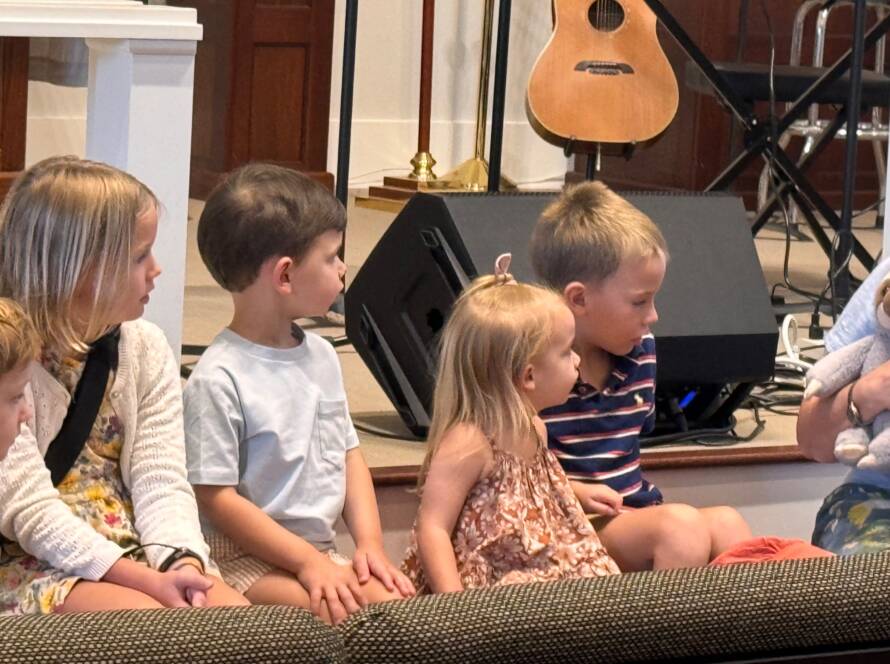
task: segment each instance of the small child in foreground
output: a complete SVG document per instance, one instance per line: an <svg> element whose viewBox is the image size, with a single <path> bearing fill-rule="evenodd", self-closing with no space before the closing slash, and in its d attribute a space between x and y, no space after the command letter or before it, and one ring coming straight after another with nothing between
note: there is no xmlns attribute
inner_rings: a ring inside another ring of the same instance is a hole
<svg viewBox="0 0 890 664"><path fill-rule="evenodd" d="M446 592L516 583L618 574L618 567L603 548L556 459L546 446L546 431L537 411L564 402L577 376L578 357L573 351L574 319L558 295L546 289L510 280L503 265L500 275L480 277L458 299L443 333L428 451L420 479L421 502L403 569L420 592Z"/></svg>
<svg viewBox="0 0 890 664"><path fill-rule="evenodd" d="M601 183L589 182L568 188L544 211L533 232L530 249L532 263L539 278L562 295L576 322L575 352L581 357L577 381L565 402L540 413L547 427L549 446L559 460L586 512L594 518L599 537L622 571L701 566L752 534L738 511L726 506L698 508L682 504L663 504L662 492L643 476L640 466L640 435L653 429L657 345L649 327L658 320L654 302L665 275L668 253L663 234L647 216Z"/></svg>
<svg viewBox="0 0 890 664"><path fill-rule="evenodd" d="M30 381L31 371L30 362L36 358L39 351L39 339L24 311L12 300L0 297L0 461L4 458L18 435L21 427L31 415L32 411L25 397L25 387Z"/></svg>
<svg viewBox="0 0 890 664"><path fill-rule="evenodd" d="M230 173L208 198L197 229L200 254L215 280L233 296L234 318L205 351L184 391L185 424L189 477L195 489L213 555L225 579L254 603L295 605L307 608L327 622L337 623L366 604L414 595L413 587L385 555L374 489L348 410L337 351L326 340L295 325L294 319L324 315L342 288L345 266L338 255L346 223L345 209L323 186L292 170L265 164L250 164ZM341 514L357 546L352 561L334 550L334 525Z"/></svg>

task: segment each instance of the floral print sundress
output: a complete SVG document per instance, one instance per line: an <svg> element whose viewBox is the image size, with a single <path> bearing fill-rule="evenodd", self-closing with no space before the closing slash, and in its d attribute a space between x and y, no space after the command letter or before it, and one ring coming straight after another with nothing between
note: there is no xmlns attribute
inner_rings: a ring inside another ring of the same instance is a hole
<svg viewBox="0 0 890 664"><path fill-rule="evenodd" d="M109 395L115 378L113 372L109 378L102 404L89 438L73 466L57 488L62 499L75 514L108 539L125 548L139 545L130 493L123 483L120 462L124 433L122 422L114 411ZM0 611L7 613L51 613L62 605L68 594L80 578L56 569L26 553L15 543L4 543L0 563ZM72 395L81 376L85 361L71 358L63 359L52 353L44 352L41 363Z"/></svg>
<svg viewBox="0 0 890 664"><path fill-rule="evenodd" d="M494 466L492 471L473 486L467 497L452 534L452 542L461 583L465 589L559 579L603 576L621 573L618 566L605 550L576 497L559 463L540 440L534 458L528 461L492 444ZM415 520L402 569L420 594L430 592L418 555Z"/></svg>

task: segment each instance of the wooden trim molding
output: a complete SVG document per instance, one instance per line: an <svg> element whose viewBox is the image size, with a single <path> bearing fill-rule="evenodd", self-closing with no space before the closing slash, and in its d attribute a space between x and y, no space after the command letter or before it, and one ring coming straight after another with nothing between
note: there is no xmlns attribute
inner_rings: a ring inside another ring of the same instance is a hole
<svg viewBox="0 0 890 664"><path fill-rule="evenodd" d="M793 445L777 445L775 446L745 447L677 451L644 451L641 456L641 465L644 470L660 470L727 466L811 462ZM420 466L391 466L370 468L374 486L399 486L416 485Z"/></svg>
<svg viewBox="0 0 890 664"><path fill-rule="evenodd" d="M25 37L0 37L0 200L4 198L11 184L24 168L28 88L28 69L29 39Z"/></svg>

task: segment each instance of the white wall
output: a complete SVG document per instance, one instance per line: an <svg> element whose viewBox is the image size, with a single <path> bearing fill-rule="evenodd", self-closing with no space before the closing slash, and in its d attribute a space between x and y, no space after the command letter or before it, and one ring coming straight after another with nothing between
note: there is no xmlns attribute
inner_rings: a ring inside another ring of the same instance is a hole
<svg viewBox="0 0 890 664"><path fill-rule="evenodd" d="M409 160L416 153L420 62L422 3L415 0L361 0L358 16L350 181L357 184L378 181L385 174L402 175L410 170ZM436 172L439 176L473 155L484 3L479 0L440 0L436 4L430 151L438 162ZM563 178L567 162L560 148L549 145L534 133L526 118L524 103L526 83L533 64L551 34L550 2L513 2L510 33L502 173L521 183ZM339 118L345 3L341 1L336 6L328 169L335 172ZM495 28L491 60L493 86Z"/></svg>
<svg viewBox="0 0 890 664"><path fill-rule="evenodd" d="M86 123L86 105L87 93L86 88L64 87L31 80L28 87L28 100L26 146L26 167L46 157L59 154L71 154L83 157L85 153Z"/></svg>
<svg viewBox="0 0 890 664"><path fill-rule="evenodd" d="M420 62L422 3L417 0L361 0L358 19L350 178L353 185L381 182L383 174L406 175L416 150ZM473 155L483 9L482 0L440 0L436 4L434 47L431 152L439 163L435 171L440 175ZM530 127L524 111L525 85L533 63L551 33L549 2L513 2L511 24L502 173L521 183L563 178L567 164L561 150L542 141ZM27 164L56 153L84 154L86 91L33 82L29 85ZM335 13L328 169L335 173L338 138L345 2L337 0Z"/></svg>

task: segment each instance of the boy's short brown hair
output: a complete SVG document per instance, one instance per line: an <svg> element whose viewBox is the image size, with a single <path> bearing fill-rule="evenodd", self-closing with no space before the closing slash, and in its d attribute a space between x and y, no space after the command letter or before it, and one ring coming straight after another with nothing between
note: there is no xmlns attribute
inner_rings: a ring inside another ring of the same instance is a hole
<svg viewBox="0 0 890 664"><path fill-rule="evenodd" d="M622 260L629 257L652 255L659 252L667 258L667 246L662 233L649 217L600 182L586 182L567 187L543 212L534 229L530 245L531 262L538 277L551 287L561 290L572 281L600 283L618 270Z"/></svg>
<svg viewBox="0 0 890 664"><path fill-rule="evenodd" d="M40 347L39 339L29 319L21 306L7 298L0 298L0 375L7 373L25 362L33 360L38 354Z"/></svg>
<svg viewBox="0 0 890 664"><path fill-rule="evenodd" d="M229 292L240 292L252 284L265 260L277 256L287 256L297 260L303 256L317 237L330 230L341 232L347 227L345 210L338 200L320 184L297 171L269 164L256 163L243 166L230 173L213 190L207 200L198 225L197 238L200 255L214 279Z"/></svg>

